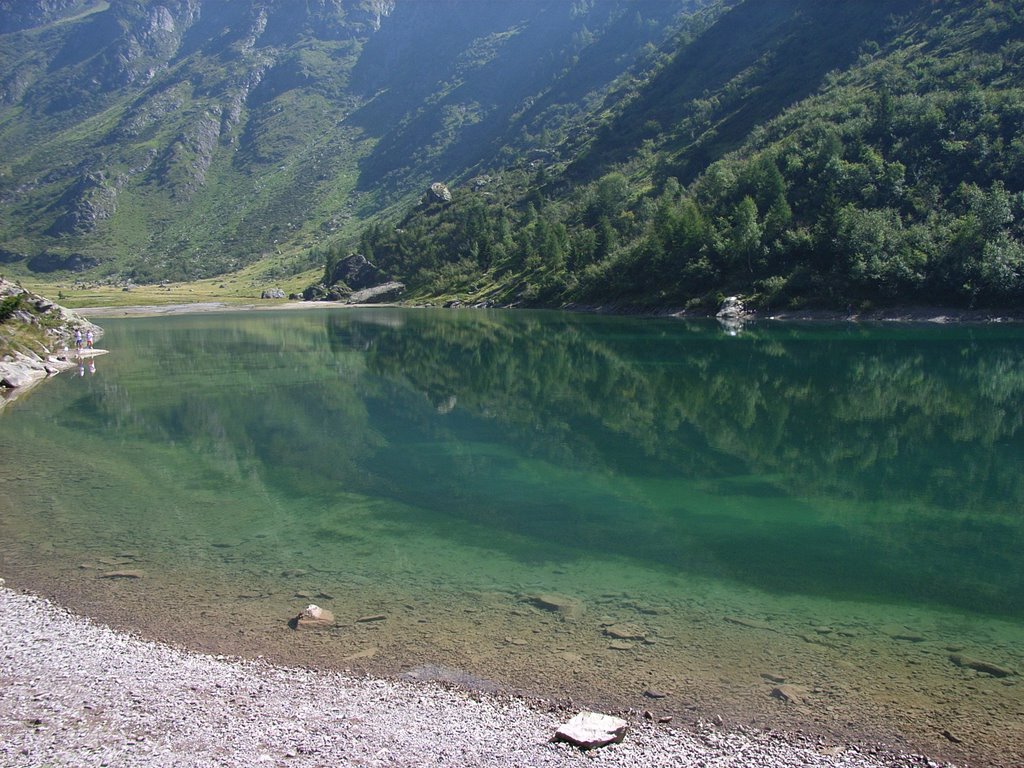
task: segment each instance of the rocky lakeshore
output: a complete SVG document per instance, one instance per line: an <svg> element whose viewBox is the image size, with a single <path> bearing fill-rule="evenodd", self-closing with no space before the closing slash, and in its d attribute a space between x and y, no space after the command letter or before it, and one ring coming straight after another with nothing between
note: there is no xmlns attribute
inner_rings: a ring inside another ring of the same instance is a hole
<svg viewBox="0 0 1024 768"><path fill-rule="evenodd" d="M853 747L821 749L812 739L802 743L772 732L723 728L707 722L683 731L632 719L623 742L587 752L553 739L556 729L576 714L512 696L480 693L435 684L351 677L339 673L275 666L261 661L202 655L120 633L71 614L38 597L0 588L0 675L4 692L0 699L0 763L6 766L105 765L140 766L310 766L333 765L392 766L511 766L636 765L781 767L814 766L881 768L939 765L918 755L866 754Z"/></svg>
<svg viewBox="0 0 1024 768"><path fill-rule="evenodd" d="M95 341L102 337L102 329L78 314L61 306L46 298L28 291L15 283L0 278L0 390L0 409L44 379L80 365L82 361L106 352L93 348L76 348L75 340L76 331L84 337L90 333Z"/></svg>

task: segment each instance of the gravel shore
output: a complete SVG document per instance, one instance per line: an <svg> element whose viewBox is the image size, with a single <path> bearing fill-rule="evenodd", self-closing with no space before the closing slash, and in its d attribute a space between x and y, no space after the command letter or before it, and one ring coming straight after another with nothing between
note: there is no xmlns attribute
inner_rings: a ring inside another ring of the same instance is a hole
<svg viewBox="0 0 1024 768"><path fill-rule="evenodd" d="M261 662L200 655L123 634L71 614L38 597L0 588L0 763L4 766L493 766L746 766L822 766L873 767L938 765L915 755L863 754L854 748L824 749L812 741L800 744L773 733L735 731L701 723L680 731L635 719L623 743L588 752L549 739L574 712L548 712L537 703L412 682L356 678L330 672L280 667Z"/></svg>

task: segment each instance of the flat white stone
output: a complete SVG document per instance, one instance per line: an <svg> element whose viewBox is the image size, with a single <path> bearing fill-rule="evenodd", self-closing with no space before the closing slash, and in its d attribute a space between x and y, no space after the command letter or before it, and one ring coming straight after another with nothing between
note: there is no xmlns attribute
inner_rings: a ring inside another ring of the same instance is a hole
<svg viewBox="0 0 1024 768"><path fill-rule="evenodd" d="M556 739L566 741L584 749L595 748L622 741L629 724L621 718L594 712L581 712L556 730Z"/></svg>

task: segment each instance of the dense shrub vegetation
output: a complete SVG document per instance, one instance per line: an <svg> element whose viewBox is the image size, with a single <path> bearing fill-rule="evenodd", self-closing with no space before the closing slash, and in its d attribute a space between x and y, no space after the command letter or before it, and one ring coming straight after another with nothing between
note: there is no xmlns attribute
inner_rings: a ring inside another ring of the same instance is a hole
<svg viewBox="0 0 1024 768"><path fill-rule="evenodd" d="M573 302L630 305L712 306L724 295L739 293L768 308L817 304L836 306L915 302L967 306L1009 306L1024 299L1024 139L1019 128L1024 124L1024 2L903 3L901 16L886 16L870 37L864 34L848 67L824 73L817 91L739 136L726 137L728 111L756 99L786 100L770 58L786 39L763 40L762 61L674 109L690 117L663 128L643 105L645 89L662 88L660 74L674 67L670 59L652 66L645 81L629 83L614 135L645 138L637 145L616 144L607 132L569 158L513 163L455 186L452 204L422 204L395 225L367 227L359 245L364 254L423 293L502 303L555 304ZM835 48L832 36L806 34L806 68ZM719 19L718 25L747 23L740 7ZM675 59L690 57L699 39L681 43ZM699 174L692 173L695 153L710 161ZM599 169L587 180L579 157ZM798 19L803 3L786 3ZM820 11L815 24L828 24Z"/></svg>
<svg viewBox="0 0 1024 768"><path fill-rule="evenodd" d="M5 322L13 316L15 312L21 308L23 298L21 294L4 297L0 302L0 323Z"/></svg>

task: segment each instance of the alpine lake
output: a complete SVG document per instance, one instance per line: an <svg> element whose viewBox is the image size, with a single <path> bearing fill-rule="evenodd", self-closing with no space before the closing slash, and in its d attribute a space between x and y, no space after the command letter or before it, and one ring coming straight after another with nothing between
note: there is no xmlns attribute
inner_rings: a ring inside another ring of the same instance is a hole
<svg viewBox="0 0 1024 768"><path fill-rule="evenodd" d="M591 316L550 312L334 308L102 320L104 355L91 367L63 374L7 407L0 419L0 571L9 587L34 591L106 623L196 650L517 693L557 705L632 712L683 727L699 719L803 733L826 750L844 744L879 745L974 765L1024 765L1024 456L1024 326L759 322L731 332L712 321ZM311 603L335 614L330 627L291 629L288 623Z"/></svg>

